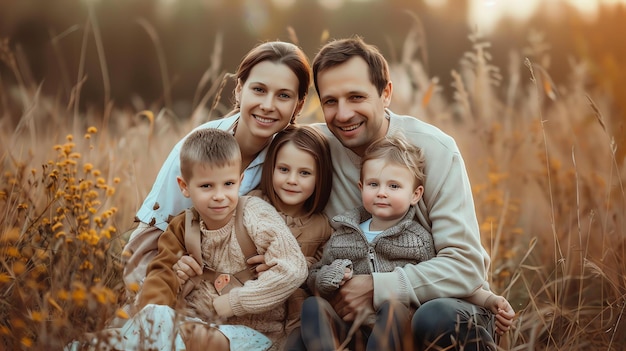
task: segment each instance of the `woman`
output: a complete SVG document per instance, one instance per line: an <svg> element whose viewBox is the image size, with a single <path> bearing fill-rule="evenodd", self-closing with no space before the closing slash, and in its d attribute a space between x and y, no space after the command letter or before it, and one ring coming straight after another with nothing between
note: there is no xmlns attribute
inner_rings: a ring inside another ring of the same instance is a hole
<svg viewBox="0 0 626 351"><path fill-rule="evenodd" d="M240 194L247 193L259 184L267 148L275 133L294 123L304 104L311 81L309 61L303 51L295 45L285 42L275 41L260 44L247 53L240 64L235 75L237 82L234 92L235 102L234 110L225 118L208 122L196 128L216 128L232 132L241 148L243 181L240 188ZM137 213L137 218L140 222L138 226L132 233L124 251L127 258L124 269L124 280L126 284L141 283L145 277L147 265L156 254L158 237L166 229L169 218L179 213L192 205L188 198L183 197L177 185L176 177L180 175L180 167L179 152L185 138L176 144L163 165L150 192Z"/></svg>

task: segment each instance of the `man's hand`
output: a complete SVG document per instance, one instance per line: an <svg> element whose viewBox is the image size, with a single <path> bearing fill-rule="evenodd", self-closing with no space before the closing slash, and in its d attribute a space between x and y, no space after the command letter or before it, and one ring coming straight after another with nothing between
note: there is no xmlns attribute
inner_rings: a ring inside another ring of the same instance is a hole
<svg viewBox="0 0 626 351"><path fill-rule="evenodd" d="M330 301L338 315L345 321L351 322L355 319L360 310L365 309L374 310L373 305L373 279L371 275L354 275L351 279L347 280L336 292Z"/></svg>

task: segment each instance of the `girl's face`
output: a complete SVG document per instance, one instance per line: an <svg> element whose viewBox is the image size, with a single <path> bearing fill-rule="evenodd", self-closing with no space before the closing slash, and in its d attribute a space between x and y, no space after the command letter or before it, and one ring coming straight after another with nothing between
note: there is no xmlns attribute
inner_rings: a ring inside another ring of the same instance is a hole
<svg viewBox="0 0 626 351"><path fill-rule="evenodd" d="M303 104L297 95L299 81L294 72L286 64L264 61L255 65L251 70L246 82L238 81L236 89L236 96L240 106L241 116L238 129L242 128L256 138L268 139L276 133L286 127L294 115L300 112Z"/></svg>
<svg viewBox="0 0 626 351"><path fill-rule="evenodd" d="M293 216L304 214L303 203L312 195L315 190L316 179L318 170L314 157L309 153L297 148L291 141L282 146L278 152L273 173L273 189L282 202L280 210L286 214Z"/></svg>

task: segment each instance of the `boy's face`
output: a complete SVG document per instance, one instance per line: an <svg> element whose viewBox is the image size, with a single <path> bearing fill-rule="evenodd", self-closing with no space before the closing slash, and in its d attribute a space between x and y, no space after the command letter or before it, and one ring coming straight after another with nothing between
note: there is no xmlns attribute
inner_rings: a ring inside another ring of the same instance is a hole
<svg viewBox="0 0 626 351"><path fill-rule="evenodd" d="M358 183L361 190L363 204L366 210L372 214L372 223L370 229L375 231L384 230L396 224L406 213L411 205L416 205L423 193L423 186L415 187L414 176L406 167L395 164L379 159L373 159L365 162L363 166L363 181Z"/></svg>
<svg viewBox="0 0 626 351"><path fill-rule="evenodd" d="M318 92L322 109L328 128L343 145L350 149L358 155L362 156L365 150L373 141L382 137L387 133L388 123L385 117L385 108L389 106L391 99L392 87L390 82L380 95L376 88L369 78L369 69L365 60L360 57L356 56L341 64L318 72Z"/></svg>
<svg viewBox="0 0 626 351"><path fill-rule="evenodd" d="M180 177L178 179L179 186L184 196L190 198L194 207L199 213L207 228L212 230L221 228L229 222L237 205L239 197L239 189L243 176L240 172L240 162L231 162L233 163L219 167L199 164L193 165L191 179L186 181Z"/></svg>

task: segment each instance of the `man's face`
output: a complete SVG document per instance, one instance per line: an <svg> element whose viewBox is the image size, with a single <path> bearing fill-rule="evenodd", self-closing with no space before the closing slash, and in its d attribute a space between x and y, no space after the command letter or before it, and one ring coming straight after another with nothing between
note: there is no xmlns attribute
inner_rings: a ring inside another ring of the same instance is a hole
<svg viewBox="0 0 626 351"><path fill-rule="evenodd" d="M341 64L327 69L318 73L318 92L326 123L329 129L340 141L346 147L361 156L371 142L384 136L388 128L388 122L385 116L385 108L390 104L392 88L390 81L380 96L369 78L369 69L367 63L360 57L356 56Z"/></svg>

